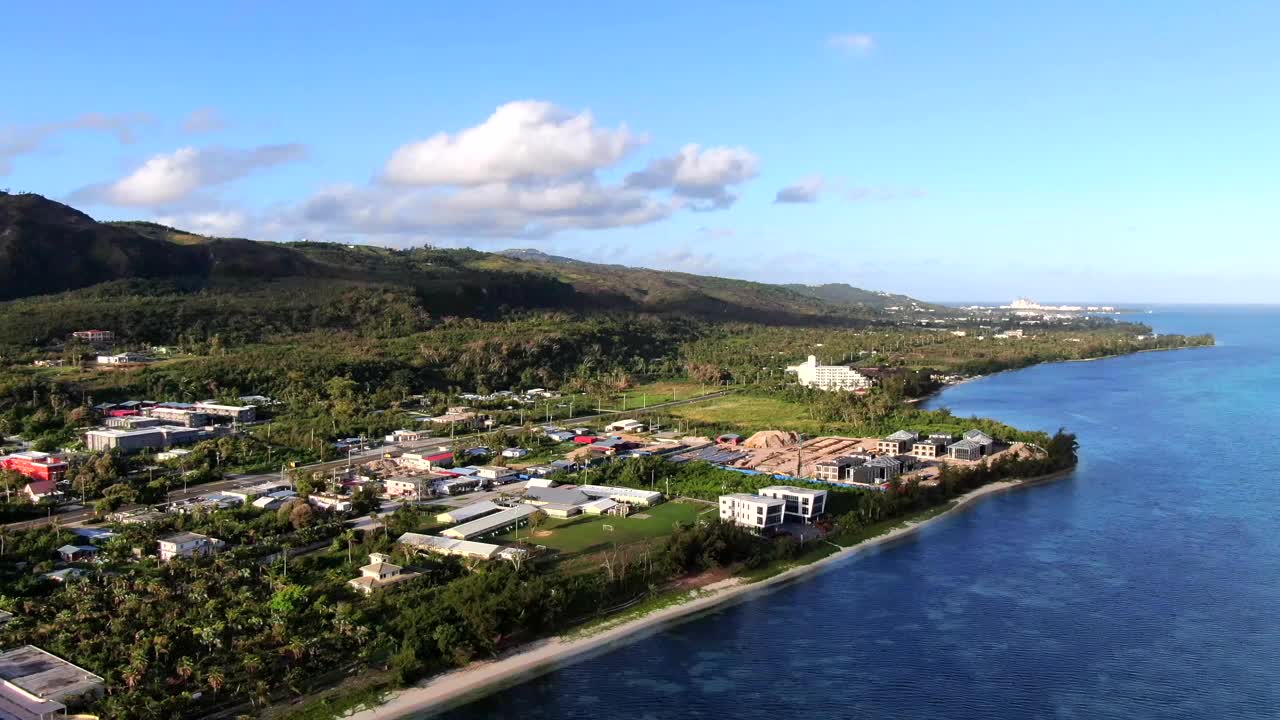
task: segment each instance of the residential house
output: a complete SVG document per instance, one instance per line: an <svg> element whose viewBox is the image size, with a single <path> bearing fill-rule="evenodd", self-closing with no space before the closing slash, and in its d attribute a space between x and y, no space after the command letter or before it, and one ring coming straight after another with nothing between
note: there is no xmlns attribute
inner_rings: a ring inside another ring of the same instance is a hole
<svg viewBox="0 0 1280 720"><path fill-rule="evenodd" d="M417 577L419 573L404 570L401 566L389 562L390 557L383 553L371 553L369 557L370 563L360 568L360 576L349 581L348 584L356 590L367 595L384 588Z"/></svg>
<svg viewBox="0 0 1280 720"><path fill-rule="evenodd" d="M195 557L211 555L216 553L224 547L225 543L221 540L201 534L189 532L181 532L164 537L159 540L159 555L161 560L167 562L177 557Z"/></svg>
<svg viewBox="0 0 1280 720"><path fill-rule="evenodd" d="M719 515L721 519L758 532L777 528L783 524L786 503L784 499L742 493L719 496Z"/></svg>
<svg viewBox="0 0 1280 720"><path fill-rule="evenodd" d="M574 439L575 435L573 432L566 430L555 430L546 432L546 437L560 443L567 442Z"/></svg>
<svg viewBox="0 0 1280 720"><path fill-rule="evenodd" d="M108 342L114 340L114 332L105 330L86 330L82 331L76 331L72 333L72 337L94 343Z"/></svg>
<svg viewBox="0 0 1280 720"><path fill-rule="evenodd" d="M385 442L389 444L396 444L410 442L416 442L426 438L427 435L419 431L402 429L393 432L385 437Z"/></svg>
<svg viewBox="0 0 1280 720"><path fill-rule="evenodd" d="M53 502L59 500L63 494L58 488L56 482L49 480L37 480L29 483L23 488L23 492L32 503L49 502Z"/></svg>
<svg viewBox="0 0 1280 720"><path fill-rule="evenodd" d="M530 454L528 449L517 447L505 448L501 453L502 457L514 459L524 458Z"/></svg>
<svg viewBox="0 0 1280 720"><path fill-rule="evenodd" d="M58 554L64 562L78 562L92 560L96 555L99 549L91 545L64 545L57 549Z"/></svg>

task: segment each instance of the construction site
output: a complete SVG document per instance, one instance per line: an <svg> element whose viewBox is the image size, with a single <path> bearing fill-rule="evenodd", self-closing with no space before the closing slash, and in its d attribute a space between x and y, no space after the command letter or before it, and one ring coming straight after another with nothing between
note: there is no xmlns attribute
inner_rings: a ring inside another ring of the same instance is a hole
<svg viewBox="0 0 1280 720"><path fill-rule="evenodd" d="M758 432L739 444L727 443L711 444L682 453L673 458L680 461L704 461L719 465L764 473L809 478L818 477L817 465L844 457L859 457L870 458L885 455L878 448L880 437L855 438L836 436L827 436L805 439L793 432L771 430ZM979 464L1008 453L1020 454L1033 451L1022 443L1013 443L979 460L940 459L936 461L921 461L917 468L903 475L924 479L936 476L942 463L964 466Z"/></svg>

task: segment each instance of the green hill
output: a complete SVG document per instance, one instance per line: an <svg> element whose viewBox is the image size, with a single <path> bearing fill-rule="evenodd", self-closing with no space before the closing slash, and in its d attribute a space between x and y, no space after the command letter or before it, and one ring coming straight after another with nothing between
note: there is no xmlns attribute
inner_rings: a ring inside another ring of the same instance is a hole
<svg viewBox="0 0 1280 720"><path fill-rule="evenodd" d="M855 325L902 321L913 311L888 308L928 307L911 299L848 288L844 294L817 289L584 262L528 250L488 253L467 249L420 248L397 250L374 246L307 242L279 243L203 236L150 222L99 222L72 208L35 194L0 194L0 301L0 343L24 345L51 340L83 326L111 326L135 338L164 342L185 333L224 333L245 341L272 334L373 324L385 334L415 331L443 317L501 318L520 311L562 311L575 314L634 313L708 320L800 325Z"/></svg>

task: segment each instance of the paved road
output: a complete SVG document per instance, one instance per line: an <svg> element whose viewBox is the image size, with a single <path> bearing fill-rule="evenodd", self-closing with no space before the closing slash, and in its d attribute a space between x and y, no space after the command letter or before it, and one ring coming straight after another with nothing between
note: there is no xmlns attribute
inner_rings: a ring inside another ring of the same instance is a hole
<svg viewBox="0 0 1280 720"><path fill-rule="evenodd" d="M181 501L236 488L249 487L281 478L279 472L261 474L229 476L223 480L194 486L181 490L173 490L168 495L168 502ZM568 426L615 416L641 412L706 401L730 394L733 390L726 390L681 400L668 401L625 411L609 411L552 421L557 424ZM54 523L65 525L74 525L94 518L95 512L90 508L55 513L51 516L5 525L13 529L27 529ZM303 466L295 469L310 472L327 472L381 457L388 447L379 447L356 453L352 453L350 457ZM449 437L433 437L411 443L401 443L394 447L410 452L437 447L502 429L513 432L521 430L520 426L505 426L483 432ZM145 506L125 506L122 511L139 509Z"/></svg>

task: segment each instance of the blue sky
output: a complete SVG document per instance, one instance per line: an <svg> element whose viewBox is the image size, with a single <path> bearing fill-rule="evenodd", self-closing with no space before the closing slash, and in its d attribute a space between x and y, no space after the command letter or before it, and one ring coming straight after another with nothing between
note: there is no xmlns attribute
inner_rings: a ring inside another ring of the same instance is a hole
<svg viewBox="0 0 1280 720"><path fill-rule="evenodd" d="M1280 239L1280 54L1274 50L1280 7L1273 2L1172 2L767 3L383 3L364 13L347 4L83 4L73 11L29 4L8 7L0 59L10 80L0 101L0 187L33 191L69 202L101 219L148 218L209 233L287 240L303 237L404 246L426 242L482 248L531 247L587 259L784 282L843 282L937 300L1029 296L1047 300L1279 302L1276 241Z"/></svg>

